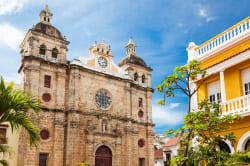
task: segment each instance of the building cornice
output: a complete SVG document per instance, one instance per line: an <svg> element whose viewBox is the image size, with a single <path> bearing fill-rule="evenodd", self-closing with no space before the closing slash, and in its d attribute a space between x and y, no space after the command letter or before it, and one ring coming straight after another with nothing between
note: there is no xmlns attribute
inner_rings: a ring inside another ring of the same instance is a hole
<svg viewBox="0 0 250 166"><path fill-rule="evenodd" d="M109 117L112 119L115 119L127 122L129 122L142 125L146 126L150 126L154 127L155 125L154 123L148 122L140 122L132 118L121 116L115 116L111 114L107 113L105 113L97 111L91 111L91 112L69 109L71 110L56 109L52 109L45 107L40 108L45 111L59 112L66 113L75 113L79 114L84 115L96 116L98 119L98 116L104 117L102 116Z"/></svg>

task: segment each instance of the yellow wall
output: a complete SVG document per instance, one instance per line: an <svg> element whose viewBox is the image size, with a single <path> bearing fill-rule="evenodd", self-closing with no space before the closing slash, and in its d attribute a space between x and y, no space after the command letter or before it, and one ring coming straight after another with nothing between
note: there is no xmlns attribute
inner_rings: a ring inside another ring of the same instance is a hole
<svg viewBox="0 0 250 166"><path fill-rule="evenodd" d="M224 72L225 83L226 95L227 100L230 100L238 97L243 96L243 87L241 77L241 70L243 70L250 67L250 59L242 63L236 65L228 69Z"/></svg>
<svg viewBox="0 0 250 166"><path fill-rule="evenodd" d="M8 161L10 166L16 166L17 164L18 149L19 135L20 132L16 130L15 130L12 132L10 125L11 124L5 123L2 124L6 124L9 126L5 128L7 129L6 131L7 145L10 146L12 152L11 156L7 155L2 156L1 154L1 159L4 159Z"/></svg>
<svg viewBox="0 0 250 166"><path fill-rule="evenodd" d="M242 42L237 45L229 49L224 51L225 50L221 50L224 52L219 53L215 56L207 60L203 61L202 62L201 67L205 69L220 62L233 56L249 48L250 48L250 41L249 39L245 41L245 40L239 42Z"/></svg>
<svg viewBox="0 0 250 166"><path fill-rule="evenodd" d="M230 128L224 132L220 134L225 135L223 134L228 133L233 132L236 137L234 144L234 148L236 152L237 148L237 145L240 139L245 133L249 131L250 127L250 116L246 116L248 117L244 117L240 122L233 123L235 124L230 124L231 126L231 128Z"/></svg>
<svg viewBox="0 0 250 166"><path fill-rule="evenodd" d="M224 71L225 88L226 92L226 99L229 100L242 96L243 96L243 87L241 77L241 71L245 69L250 67L250 59L231 67ZM213 75L208 77L204 83L202 85L198 91L198 102L200 102L205 99L208 99L207 92L207 84L217 80L220 80L219 75L219 73Z"/></svg>
<svg viewBox="0 0 250 166"><path fill-rule="evenodd" d="M241 71L245 69L250 67L250 59L247 60L234 66L232 66L224 71L225 88L226 92L226 99L229 100L243 96L243 86L241 76ZM242 43L216 56L204 62L202 62L201 66L202 68L206 68L213 65L218 63L223 60L235 55L240 52L250 47L250 40ZM233 132L236 137L236 139L234 144L235 152L237 149L237 145L240 139L244 134L250 130L250 116L245 116L243 120L234 124L228 124L232 127L223 133L220 134L224 135L226 133ZM200 102L205 99L208 99L207 92L207 84L220 79L219 73L209 76L200 88L197 93L198 97L198 102Z"/></svg>
<svg viewBox="0 0 250 166"><path fill-rule="evenodd" d="M207 92L207 84L208 84L215 81L219 80L219 74L216 74L212 75L207 78L206 78L205 82L203 82L200 88L197 93L198 98L198 102L199 104L202 100L206 100L208 99ZM197 87L200 83L199 81L197 84Z"/></svg>

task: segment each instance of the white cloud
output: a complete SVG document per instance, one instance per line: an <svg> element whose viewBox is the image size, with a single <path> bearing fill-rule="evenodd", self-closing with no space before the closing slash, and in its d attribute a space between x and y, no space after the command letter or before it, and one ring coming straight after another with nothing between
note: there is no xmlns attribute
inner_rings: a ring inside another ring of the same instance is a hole
<svg viewBox="0 0 250 166"><path fill-rule="evenodd" d="M17 74L14 73L12 73L8 75L0 75L3 76L4 80L4 81L9 83L10 82L14 82L16 84L20 84L21 76L20 75L16 73Z"/></svg>
<svg viewBox="0 0 250 166"><path fill-rule="evenodd" d="M208 22L215 20L216 18L208 14L209 13L206 9L202 8L200 8L199 11L199 16L205 19L207 23Z"/></svg>
<svg viewBox="0 0 250 166"><path fill-rule="evenodd" d="M18 50L18 46L19 46L23 39L25 34L24 32L20 30L8 23L3 23L1 24L0 25L0 44L2 44L6 45L10 48L14 50Z"/></svg>
<svg viewBox="0 0 250 166"><path fill-rule="evenodd" d="M21 10L22 9L24 4L27 3L28 0L1 0L0 3L0 15L3 15L9 13L13 13L11 12L15 13Z"/></svg>
<svg viewBox="0 0 250 166"><path fill-rule="evenodd" d="M199 12L199 16L206 18L207 16L207 11L204 9L200 9Z"/></svg>
<svg viewBox="0 0 250 166"><path fill-rule="evenodd" d="M181 103L170 103L169 109L173 109L178 107L180 104Z"/></svg>
<svg viewBox="0 0 250 166"><path fill-rule="evenodd" d="M169 107L167 109L163 106L153 105L153 112L152 110L153 117L153 121L156 125L157 127L167 125L178 125L183 122L184 118L184 112L177 109L173 110L172 109L176 108L181 104L179 103L171 103Z"/></svg>
<svg viewBox="0 0 250 166"><path fill-rule="evenodd" d="M208 22L212 21L216 19L215 17L207 17L206 20L206 22Z"/></svg>

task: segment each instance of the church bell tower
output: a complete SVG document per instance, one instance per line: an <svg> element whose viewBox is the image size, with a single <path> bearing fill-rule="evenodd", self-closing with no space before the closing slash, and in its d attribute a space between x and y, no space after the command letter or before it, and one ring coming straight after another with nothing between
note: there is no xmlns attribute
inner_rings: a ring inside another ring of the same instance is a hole
<svg viewBox="0 0 250 166"><path fill-rule="evenodd" d="M18 162L20 165L37 165L38 163L45 163L49 160L49 165L64 165L62 164L64 153L64 133L65 111L67 107L66 96L67 90L66 85L68 84L67 79L67 48L69 43L59 30L51 24L53 14L52 14L49 9L47 4L44 9L40 13L40 21L28 31L23 41L20 46L21 50L21 66L19 69L19 73L22 77L23 88L31 92L35 96L39 98L41 102L42 110L39 116L33 117L38 124L40 131L41 141L39 141L39 148L33 147L31 150L29 146L28 136L25 131L21 131L19 146L19 155Z"/></svg>

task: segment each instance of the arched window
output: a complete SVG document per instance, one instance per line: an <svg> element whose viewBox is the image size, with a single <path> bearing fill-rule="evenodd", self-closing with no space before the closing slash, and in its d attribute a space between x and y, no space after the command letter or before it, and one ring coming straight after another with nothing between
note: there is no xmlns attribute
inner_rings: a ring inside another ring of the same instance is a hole
<svg viewBox="0 0 250 166"><path fill-rule="evenodd" d="M53 48L52 51L52 58L55 58L56 59L58 54L58 50L55 48Z"/></svg>
<svg viewBox="0 0 250 166"><path fill-rule="evenodd" d="M142 83L145 83L145 75L142 75Z"/></svg>
<svg viewBox="0 0 250 166"><path fill-rule="evenodd" d="M228 145L226 145L228 144L223 141L220 141L219 144L220 150L223 151L230 153L231 153L231 151Z"/></svg>
<svg viewBox="0 0 250 166"><path fill-rule="evenodd" d="M247 152L250 151L250 139L249 139L246 144L244 149L246 153Z"/></svg>
<svg viewBox="0 0 250 166"><path fill-rule="evenodd" d="M134 81L137 81L138 79L138 73L135 73L134 76Z"/></svg>
<svg viewBox="0 0 250 166"><path fill-rule="evenodd" d="M45 45L41 45L40 47L39 54L41 55L45 55L46 50L46 46Z"/></svg>

